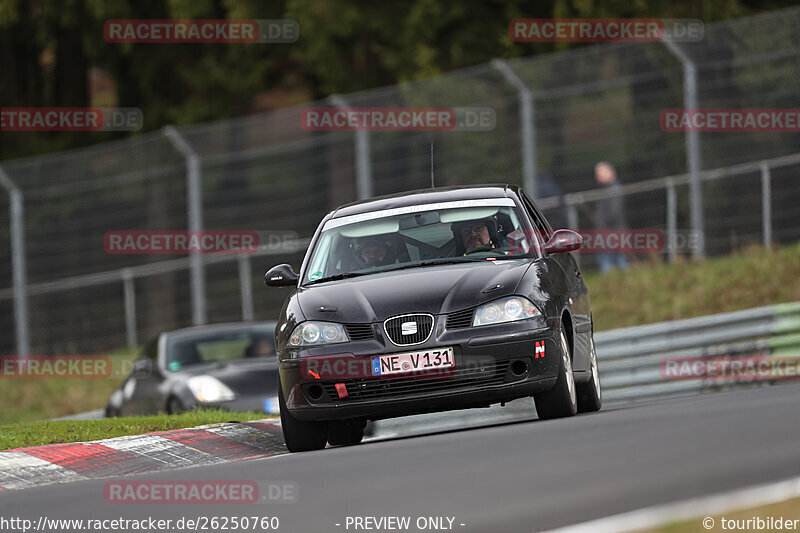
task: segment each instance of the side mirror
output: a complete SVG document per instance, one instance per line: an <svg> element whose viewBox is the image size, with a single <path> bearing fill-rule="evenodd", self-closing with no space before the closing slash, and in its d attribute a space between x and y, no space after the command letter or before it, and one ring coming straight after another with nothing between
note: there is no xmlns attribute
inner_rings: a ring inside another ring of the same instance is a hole
<svg viewBox="0 0 800 533"><path fill-rule="evenodd" d="M574 231L566 229L560 229L555 231L551 237L544 246L545 252L549 254L569 252L579 250L583 244L583 240L581 235Z"/></svg>
<svg viewBox="0 0 800 533"><path fill-rule="evenodd" d="M296 285L299 275L293 271L292 267L288 264L282 264L274 267L267 271L264 278L265 285L273 287L289 286Z"/></svg>
<svg viewBox="0 0 800 533"><path fill-rule="evenodd" d="M154 366L153 361L147 358L139 358L134 361L132 369L132 375L137 378L145 378L149 377L153 374Z"/></svg>

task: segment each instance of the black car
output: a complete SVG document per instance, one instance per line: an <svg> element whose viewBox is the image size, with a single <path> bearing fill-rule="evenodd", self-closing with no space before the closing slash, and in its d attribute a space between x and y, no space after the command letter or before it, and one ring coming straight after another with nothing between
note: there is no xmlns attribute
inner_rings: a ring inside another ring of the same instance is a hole
<svg viewBox="0 0 800 533"><path fill-rule="evenodd" d="M361 441L366 421L436 411L487 406L533 395L540 419L558 418L601 409L601 398L588 291L574 258L568 252L582 247L581 235L569 230L554 231L527 195L516 185L495 185L464 188L431 189L382 197L343 206L325 216L314 235L298 275L287 263L273 268L264 275L267 286L295 286L285 302L276 328L280 378L278 398L285 441L290 451L318 449L330 444L354 444Z"/></svg>
<svg viewBox="0 0 800 533"><path fill-rule="evenodd" d="M120 388L112 394L106 408L106 417L151 414L162 412L173 414L198 407L215 407L236 411L254 410L272 414L278 414L276 382L278 369L274 339L275 322L257 323L238 323L198 326L163 333L145 345L141 354L133 363L132 372Z"/></svg>

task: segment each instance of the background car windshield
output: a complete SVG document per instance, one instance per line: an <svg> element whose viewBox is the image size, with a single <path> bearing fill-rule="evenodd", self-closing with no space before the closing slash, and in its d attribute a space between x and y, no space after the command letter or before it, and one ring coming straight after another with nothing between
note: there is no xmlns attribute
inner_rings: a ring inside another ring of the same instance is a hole
<svg viewBox="0 0 800 533"><path fill-rule="evenodd" d="M440 260L467 261L483 257L513 257L531 252L530 245L516 209L508 206L488 206L433 210L407 213L340 225L324 230L314 250L305 275L305 282L312 282L340 275L370 273Z"/></svg>
<svg viewBox="0 0 800 533"><path fill-rule="evenodd" d="M170 340L167 345L167 368L172 371L179 370L184 367L202 363L262 359L277 362L275 349L274 336L270 331L238 331L223 333L207 334L200 336L183 336Z"/></svg>

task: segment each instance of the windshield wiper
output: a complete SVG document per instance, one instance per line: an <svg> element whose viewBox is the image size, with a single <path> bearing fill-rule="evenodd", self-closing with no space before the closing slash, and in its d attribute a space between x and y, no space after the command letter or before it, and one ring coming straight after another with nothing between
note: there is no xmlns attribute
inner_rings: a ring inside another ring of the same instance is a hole
<svg viewBox="0 0 800 533"><path fill-rule="evenodd" d="M461 257L457 258L441 258L439 259L421 262L411 264L401 265L397 267L380 271L383 272L392 271L419 267L448 264L457 264L469 262L481 262L486 260L483 258L478 258Z"/></svg>
<svg viewBox="0 0 800 533"><path fill-rule="evenodd" d="M333 281L366 275L372 272L349 272L347 273L343 273L330 276L310 281L305 285L310 285L324 282Z"/></svg>

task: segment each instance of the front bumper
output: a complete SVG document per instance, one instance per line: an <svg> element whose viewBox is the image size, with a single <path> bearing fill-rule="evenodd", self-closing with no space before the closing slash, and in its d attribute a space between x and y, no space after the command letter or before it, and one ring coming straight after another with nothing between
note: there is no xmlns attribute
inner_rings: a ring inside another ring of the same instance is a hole
<svg viewBox="0 0 800 533"><path fill-rule="evenodd" d="M560 344L556 333L561 324L556 320L536 319L487 327L447 330L437 316L434 333L429 340L416 346L400 347L392 345L381 336L376 326L376 340L308 350L303 357L281 360L280 377L288 410L297 419L322 421L352 418L382 419L430 412L488 406L492 404L529 396L549 389L556 383L560 361ZM439 347L454 347L455 370L443 375L366 376L352 373L353 365L341 364L336 375L327 374L318 379L308 371L310 361L341 360L368 365L369 358L375 355L431 350ZM337 384L346 388L347 397L341 398L336 388ZM340 351L344 345L348 351Z"/></svg>

